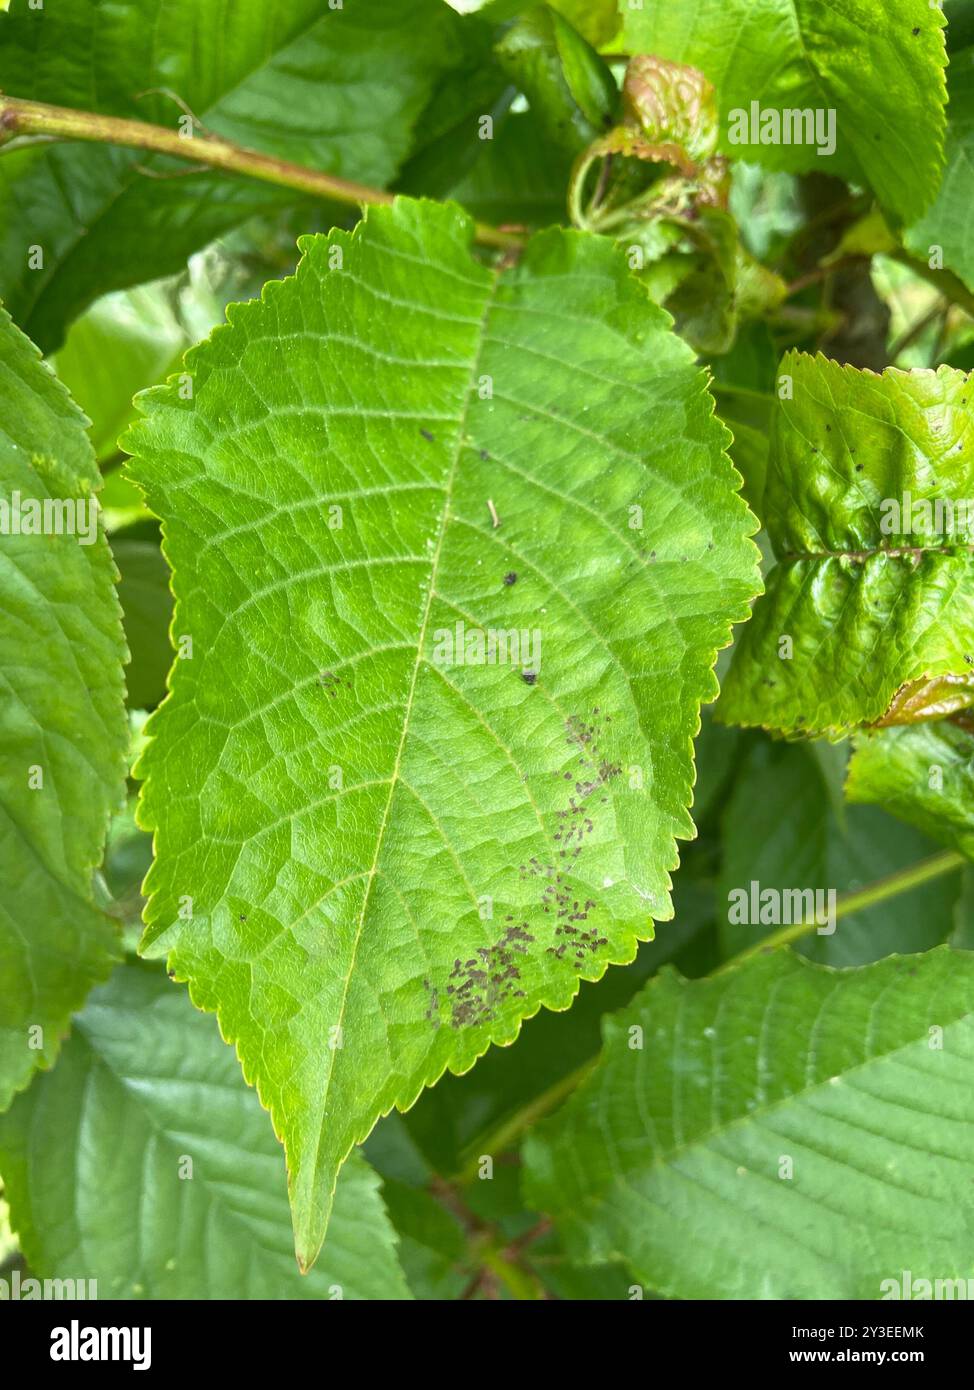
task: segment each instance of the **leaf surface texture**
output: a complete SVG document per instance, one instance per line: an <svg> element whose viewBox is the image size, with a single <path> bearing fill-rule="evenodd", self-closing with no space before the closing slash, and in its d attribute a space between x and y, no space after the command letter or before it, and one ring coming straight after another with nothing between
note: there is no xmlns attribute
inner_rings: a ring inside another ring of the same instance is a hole
<svg viewBox="0 0 974 1390"><path fill-rule="evenodd" d="M971 1187L969 1169L974 1130L974 1098L968 1080L974 1054L974 955L941 947L921 957L892 957L859 969L834 972L782 951L755 958L710 980L689 982L669 970L650 983L629 1009L606 1019L602 1060L569 1103L526 1141L527 1200L552 1215L575 1252L597 1261L625 1258L643 1285L674 1298L796 1299L821 1297L879 1299L884 1279L899 1280L904 1269L917 1278L966 1279L970 1272Z"/></svg>

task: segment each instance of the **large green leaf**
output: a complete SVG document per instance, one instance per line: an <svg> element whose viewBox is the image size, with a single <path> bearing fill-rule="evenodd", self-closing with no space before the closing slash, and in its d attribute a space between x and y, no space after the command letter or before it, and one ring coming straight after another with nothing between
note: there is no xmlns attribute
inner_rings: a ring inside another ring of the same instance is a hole
<svg viewBox="0 0 974 1390"><path fill-rule="evenodd" d="M974 955L940 947L922 957L895 957L856 970L838 971L808 963L788 952L774 952L708 981L687 982L669 970L652 982L628 1010L606 1019L601 1063L566 1106L525 1144L528 1200L554 1217L570 1248L592 1261L625 1259L647 1287L678 1298L881 1298L883 1281L911 1270L914 1278L970 1278L974 1273L970 1236L974 1203L970 1173L974 1142L974 1093L968 1081L974 1060Z"/></svg>
<svg viewBox="0 0 974 1390"><path fill-rule="evenodd" d="M255 149L366 183L387 184L410 150L413 128L438 78L462 55L457 30L463 21L440 0L348 0L337 10L319 0L236 0L232 6L201 4L196 0L63 0L32 10L26 0L14 0L9 15L0 14L0 89L9 95L177 127L187 107L210 132ZM298 201L299 195L258 181L189 169L185 163L124 149L68 144L17 149L0 153L0 291L14 317L48 352L59 344L66 324L98 295L177 271L189 254L253 214ZM43 269L29 269L28 251L38 245L43 251Z"/></svg>
<svg viewBox="0 0 974 1390"><path fill-rule="evenodd" d="M99 477L82 414L31 345L0 309L0 500L8 524L16 493L27 511L48 499L49 522L61 524L62 534L13 534L10 525L0 527L0 1063L0 1111L36 1069L52 1064L69 1017L95 981L107 975L115 949L113 928L92 902L92 872L101 860L109 816L122 793L127 732L123 711L122 665L125 652L111 556L103 534L90 530ZM69 508L71 533L62 529Z"/></svg>
<svg viewBox="0 0 974 1390"><path fill-rule="evenodd" d="M865 733L858 737L849 768L845 794L852 803L879 803L910 824L917 825L933 837L974 858L974 735L969 727L949 720L938 720Z"/></svg>
<svg viewBox="0 0 974 1390"><path fill-rule="evenodd" d="M385 1110L407 1107L448 1068L461 1073L541 1006L568 1008L581 979L598 979L610 963L626 962L669 909L676 836L691 836L692 748L701 702L717 695L712 662L758 584L751 527L700 370L608 242L554 230L532 241L519 267L494 272L470 258L471 221L456 208L398 200L394 210L373 210L355 234L307 239L296 278L271 285L187 358L195 390L157 389L143 397L148 418L126 440L151 507L163 519L177 602L174 632L193 638L192 659L178 660L144 760L143 822L157 832L144 949L167 954L201 1006L217 1010L287 1147L298 1254L307 1265L321 1244L339 1163ZM525 632L533 649L475 665L477 632ZM448 664L458 622L475 638Z"/></svg>
<svg viewBox="0 0 974 1390"><path fill-rule="evenodd" d="M854 181L870 183L885 208L906 223L920 216L936 192L943 160L945 101L943 15L926 0L715 0L645 0L639 8L623 7L624 35L628 52L652 54L698 67L716 86L721 113L722 147L729 154L787 171L837 173ZM730 143L731 112L750 112L754 101L764 110L792 109L835 112L835 153L819 155L817 143Z"/></svg>
<svg viewBox="0 0 974 1390"><path fill-rule="evenodd" d="M192 1008L184 990L173 987L157 968L127 963L90 997L53 1072L20 1097L0 1123L0 1168L15 1227L32 1270L39 1277L98 1280L98 1298L199 1299L396 1299L409 1297L375 1175L358 1154L342 1169L329 1236L318 1268L306 1279L296 1270L279 1149L266 1114L242 1080L232 1050L220 1041L216 1024Z"/></svg>
<svg viewBox="0 0 974 1390"><path fill-rule="evenodd" d="M960 276L969 289L974 289L974 165L974 46L951 56L948 72L948 90L949 96L945 167L939 189L933 204L922 218L907 230L906 245L926 261L939 262Z"/></svg>
<svg viewBox="0 0 974 1390"><path fill-rule="evenodd" d="M779 379L792 397L779 400L773 422L763 513L778 562L768 577L767 592L741 636L718 710L731 723L756 724L789 732L841 731L885 716L902 686L912 691L939 677L963 704L974 659L974 557L970 548L974 507L965 523L958 504L974 501L974 399L965 374L949 367L905 372L890 368L880 376L818 357L789 352L781 363ZM932 694L941 699L946 690L931 686Z"/></svg>

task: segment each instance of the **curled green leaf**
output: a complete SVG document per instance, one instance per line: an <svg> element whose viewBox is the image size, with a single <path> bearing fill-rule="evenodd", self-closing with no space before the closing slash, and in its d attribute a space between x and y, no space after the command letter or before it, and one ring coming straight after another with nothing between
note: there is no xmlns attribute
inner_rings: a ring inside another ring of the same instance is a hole
<svg viewBox="0 0 974 1390"><path fill-rule="evenodd" d="M966 705L974 651L974 397L967 375L950 367L906 372L891 368L879 375L802 353L788 353L780 365L763 510L777 562L738 646L719 709L726 722L761 725L788 733L839 733L892 716L918 717L926 703L939 713L948 680L952 699Z"/></svg>

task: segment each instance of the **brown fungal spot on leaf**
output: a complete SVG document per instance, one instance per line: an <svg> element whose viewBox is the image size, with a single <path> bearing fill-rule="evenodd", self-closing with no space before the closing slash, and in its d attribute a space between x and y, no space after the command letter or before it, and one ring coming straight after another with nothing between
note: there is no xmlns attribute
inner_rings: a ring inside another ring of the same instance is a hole
<svg viewBox="0 0 974 1390"><path fill-rule="evenodd" d="M447 986L447 992L451 997L451 1023L454 1028L478 1025L496 1019L496 1010L514 996L514 984L521 979L516 957L527 955L527 945L534 942L535 938L528 928L527 922L522 921L507 927L502 936L490 946L477 948L478 963L469 959L464 965L456 958L450 978L460 983Z"/></svg>

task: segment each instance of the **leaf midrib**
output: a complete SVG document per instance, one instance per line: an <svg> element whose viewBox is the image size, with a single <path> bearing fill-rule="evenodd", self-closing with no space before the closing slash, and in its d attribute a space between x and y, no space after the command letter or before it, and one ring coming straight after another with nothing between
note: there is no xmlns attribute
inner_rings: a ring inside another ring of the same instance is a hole
<svg viewBox="0 0 974 1390"><path fill-rule="evenodd" d="M961 552L974 553L974 544L955 544L922 546L898 546L890 547L878 546L872 549L846 550L796 551L783 552L777 559L779 564L839 559L862 563L878 556L885 556L891 559L912 557L921 558L927 555L942 553L951 557Z"/></svg>
<svg viewBox="0 0 974 1390"><path fill-rule="evenodd" d="M487 325L500 281L500 270L494 269L488 284L476 342L457 426L456 444L443 489L443 502L436 544L430 566L426 599L417 638L415 658L403 716L400 738L389 782L389 789L377 835L375 851L364 891L347 971L344 979L337 1023L339 1039L343 1026L349 991L373 885L376 877L396 789L399 784L402 761L410 726L410 718L425 646L425 640L433 604L436 597L436 576L449 523L454 486L462 453L466 444L466 426L484 345L487 339ZM317 1126L317 1137L312 1174L317 1174L324 1135L327 1102L340 1048L332 1049L332 1063L322 1089ZM340 1165L336 1165L329 1200L333 1199Z"/></svg>

